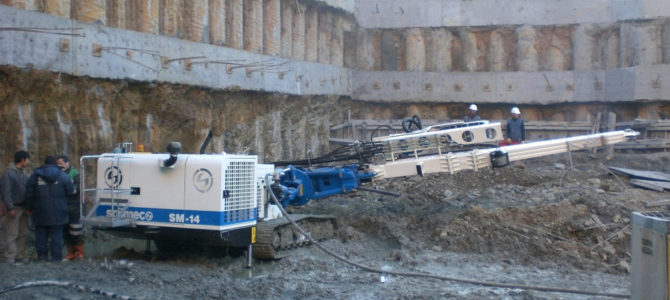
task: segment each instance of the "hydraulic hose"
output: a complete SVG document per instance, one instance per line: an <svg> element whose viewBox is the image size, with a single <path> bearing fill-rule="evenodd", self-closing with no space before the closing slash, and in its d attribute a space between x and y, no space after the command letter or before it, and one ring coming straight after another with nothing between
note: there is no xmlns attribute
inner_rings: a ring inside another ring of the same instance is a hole
<svg viewBox="0 0 670 300"><path fill-rule="evenodd" d="M311 235L298 225L295 221L291 219L270 187L270 181L268 177L272 174L266 174L266 187L270 192L271 198L286 219L304 236L313 244L326 253L335 258L343 262L354 266L369 272L383 274L411 277L429 278L455 282L484 286L504 288L532 290L550 292L555 292L577 294L597 296L602 296L616 298L630 298L632 295L581 290L534 285L530 285L510 284L461 278L449 276L437 275L428 273L396 271L382 270L358 263L348 259L330 250L311 237Z"/></svg>
<svg viewBox="0 0 670 300"><path fill-rule="evenodd" d="M62 287L71 288L96 294L118 299L122 299L127 300L133 299L132 297L118 294L88 287L70 282L63 281L49 280L39 280L37 281L30 281L18 284L12 287L0 290L0 295L12 291L34 287L49 286L55 286Z"/></svg>

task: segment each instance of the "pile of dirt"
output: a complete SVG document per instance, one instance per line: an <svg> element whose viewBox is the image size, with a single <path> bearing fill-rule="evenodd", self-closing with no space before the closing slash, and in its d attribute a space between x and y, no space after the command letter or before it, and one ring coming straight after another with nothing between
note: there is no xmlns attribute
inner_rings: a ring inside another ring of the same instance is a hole
<svg viewBox="0 0 670 300"><path fill-rule="evenodd" d="M397 192L399 197L363 192L332 200L315 202L308 205L310 210L338 215L342 224L341 240L345 241L367 235L373 235L399 247L401 251L394 252L394 257L412 265L411 257L425 249L435 249L464 253L486 253L514 259L521 263L545 268L549 262L567 262L576 268L620 273L630 272L630 213L634 210L644 210L643 202L664 197L661 193L628 187L626 176L618 176L610 172L604 165L641 168L661 171L670 156L663 154L620 154L610 161L583 153L574 153L571 159L563 155L525 161L508 168L419 177L398 178L373 183L374 189Z"/></svg>

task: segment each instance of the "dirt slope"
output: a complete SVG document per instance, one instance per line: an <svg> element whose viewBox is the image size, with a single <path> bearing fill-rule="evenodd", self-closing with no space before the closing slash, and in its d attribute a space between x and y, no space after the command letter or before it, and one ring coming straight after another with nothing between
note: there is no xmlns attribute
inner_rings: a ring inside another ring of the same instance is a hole
<svg viewBox="0 0 670 300"><path fill-rule="evenodd" d="M578 152L573 157L573 169L566 154L527 161L507 168L455 174L387 180L373 183L367 187L399 193L399 198L362 191L312 202L308 206L291 209L300 213L329 213L338 216L340 230L338 238L325 242L326 246L350 259L386 270L420 271L443 275L519 284L531 284L624 294L630 294L630 211L643 209L645 201L667 198L666 194L629 187L626 176L612 175L603 164L668 172L670 154L618 154L610 162ZM289 257L278 261L256 261L252 270L246 269L244 256L228 256L213 252L182 253L174 257L163 258L120 249L106 256L75 262L57 263L31 263L20 266L0 264L4 287L31 280L52 279L71 281L138 298L307 299L453 298L460 299L593 299L582 295L495 288L416 278L406 278L365 272L335 260L313 247L294 250ZM70 288L38 287L0 294L1 299L93 299L102 297Z"/></svg>

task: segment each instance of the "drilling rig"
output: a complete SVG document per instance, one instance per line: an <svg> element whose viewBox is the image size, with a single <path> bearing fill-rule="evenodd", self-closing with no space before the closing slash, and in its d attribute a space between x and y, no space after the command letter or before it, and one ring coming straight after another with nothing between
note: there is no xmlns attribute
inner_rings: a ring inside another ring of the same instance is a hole
<svg viewBox="0 0 670 300"><path fill-rule="evenodd" d="M280 208L306 205L310 200L348 193L362 187L366 182L404 176L421 176L432 173L452 174L459 171L503 167L515 161L615 144L636 137L639 133L629 130L608 132L498 147L497 143L503 139L500 122L476 121L446 123L403 133L374 138L369 142L355 142L313 159L277 162L269 164L260 163L256 155L220 154L204 154L212 132L198 154L183 154L179 142L170 142L165 153L133 152L132 143L124 143L110 153L81 157L81 196L83 224L121 236L154 240L159 250L174 250L180 245L222 245L236 247L248 247L249 262L252 256L261 259L277 259L285 255L285 250L309 244L309 239L293 227ZM291 215L290 219L295 220L315 241L333 237L338 231L336 218L326 215ZM85 199L90 199L93 208L84 209ZM87 165L95 167L88 171Z"/></svg>

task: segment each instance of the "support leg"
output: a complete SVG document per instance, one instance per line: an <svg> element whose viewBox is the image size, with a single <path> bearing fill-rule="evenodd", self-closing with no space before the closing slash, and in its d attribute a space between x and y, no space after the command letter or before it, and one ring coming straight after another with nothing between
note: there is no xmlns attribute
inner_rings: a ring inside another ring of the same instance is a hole
<svg viewBox="0 0 670 300"><path fill-rule="evenodd" d="M251 268L252 267L253 255L253 244L249 244L247 254L247 268Z"/></svg>

